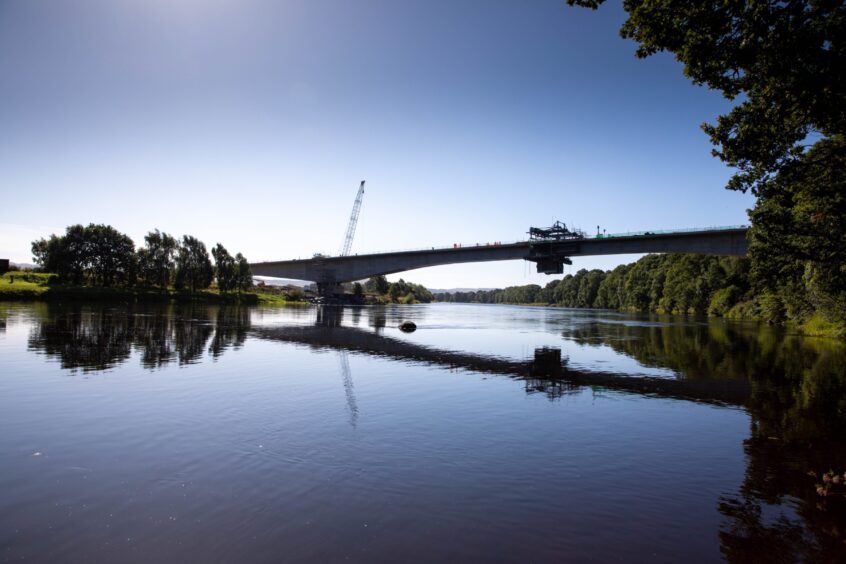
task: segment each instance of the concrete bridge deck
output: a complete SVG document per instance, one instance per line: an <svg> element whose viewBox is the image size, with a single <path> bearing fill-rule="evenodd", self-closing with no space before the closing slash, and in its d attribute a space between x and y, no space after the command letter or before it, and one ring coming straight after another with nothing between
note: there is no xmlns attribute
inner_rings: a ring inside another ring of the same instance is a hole
<svg viewBox="0 0 846 564"><path fill-rule="evenodd" d="M360 280L379 275L384 275L433 266L462 263L527 259L536 263L538 272L550 274L561 273L565 264L570 264L569 257L581 256L656 253L694 253L718 255L745 256L748 248L746 226L674 232L628 234L593 238L557 240L534 240L503 244L492 244L357 255L341 257L320 257L308 259L253 263L251 267L253 275L296 279L316 282L323 285Z"/></svg>

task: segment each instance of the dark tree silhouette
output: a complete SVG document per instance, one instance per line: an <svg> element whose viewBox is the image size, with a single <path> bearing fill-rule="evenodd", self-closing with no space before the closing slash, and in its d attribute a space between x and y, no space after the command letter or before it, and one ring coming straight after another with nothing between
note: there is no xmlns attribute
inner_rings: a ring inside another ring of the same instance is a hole
<svg viewBox="0 0 846 564"><path fill-rule="evenodd" d="M139 270L142 278L147 284L156 285L163 289L169 285L171 277L175 269L175 259L178 248L178 241L169 234L161 232L157 229L145 235L145 246L138 251Z"/></svg>
<svg viewBox="0 0 846 564"><path fill-rule="evenodd" d="M218 287L221 292L227 292L236 288L238 280L237 264L235 260L219 242L211 251L215 261L215 275Z"/></svg>
<svg viewBox="0 0 846 564"><path fill-rule="evenodd" d="M194 237L185 235L179 249L177 259L175 280L174 284L177 289L188 289L193 293L200 289L208 288L213 280L214 271L208 253L204 244Z"/></svg>
<svg viewBox="0 0 846 564"><path fill-rule="evenodd" d="M235 258L235 279L236 287L240 293L249 289L253 286L253 279L249 263L245 257L240 253L238 253Z"/></svg>

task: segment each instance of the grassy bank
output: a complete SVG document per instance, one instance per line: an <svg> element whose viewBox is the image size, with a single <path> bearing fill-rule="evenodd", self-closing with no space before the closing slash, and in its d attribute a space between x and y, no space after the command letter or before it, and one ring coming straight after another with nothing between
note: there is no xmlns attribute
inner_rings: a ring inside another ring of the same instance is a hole
<svg viewBox="0 0 846 564"><path fill-rule="evenodd" d="M257 292L233 293L221 293L215 289L205 289L192 293L188 291L178 291L173 289L100 287L54 284L54 275L49 274L25 272L9 272L0 277L0 301L105 301L128 302L171 302L228 303L278 305L300 304L305 302L289 300L283 295Z"/></svg>

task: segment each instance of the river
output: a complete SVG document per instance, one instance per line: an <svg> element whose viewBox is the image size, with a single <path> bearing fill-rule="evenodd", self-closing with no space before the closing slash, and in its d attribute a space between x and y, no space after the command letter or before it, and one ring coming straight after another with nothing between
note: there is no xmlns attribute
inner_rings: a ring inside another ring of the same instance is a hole
<svg viewBox="0 0 846 564"><path fill-rule="evenodd" d="M846 500L835 483L826 497L816 491L822 471L846 472L846 345L832 340L793 337L769 326L728 321L514 306L440 304L384 307L312 307L273 309L202 306L121 306L88 304L0 303L0 560L136 562L205 561L293 562L482 561L846 561ZM416 322L418 331L404 334L397 328L402 319Z"/></svg>

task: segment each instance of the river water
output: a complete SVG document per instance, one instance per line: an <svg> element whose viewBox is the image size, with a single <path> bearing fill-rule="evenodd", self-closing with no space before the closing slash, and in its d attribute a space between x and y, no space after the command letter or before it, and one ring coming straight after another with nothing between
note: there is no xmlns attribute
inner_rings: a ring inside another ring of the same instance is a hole
<svg viewBox="0 0 846 564"><path fill-rule="evenodd" d="M134 562L169 561L330 562L445 561L846 561L846 501L836 484L824 498L815 491L823 471L846 472L846 347L837 341L792 337L758 324L546 308L447 304L354 308L311 307L275 309L196 306L125 306L0 303L0 561ZM397 329L401 320L414 320L419 330L408 335Z"/></svg>

